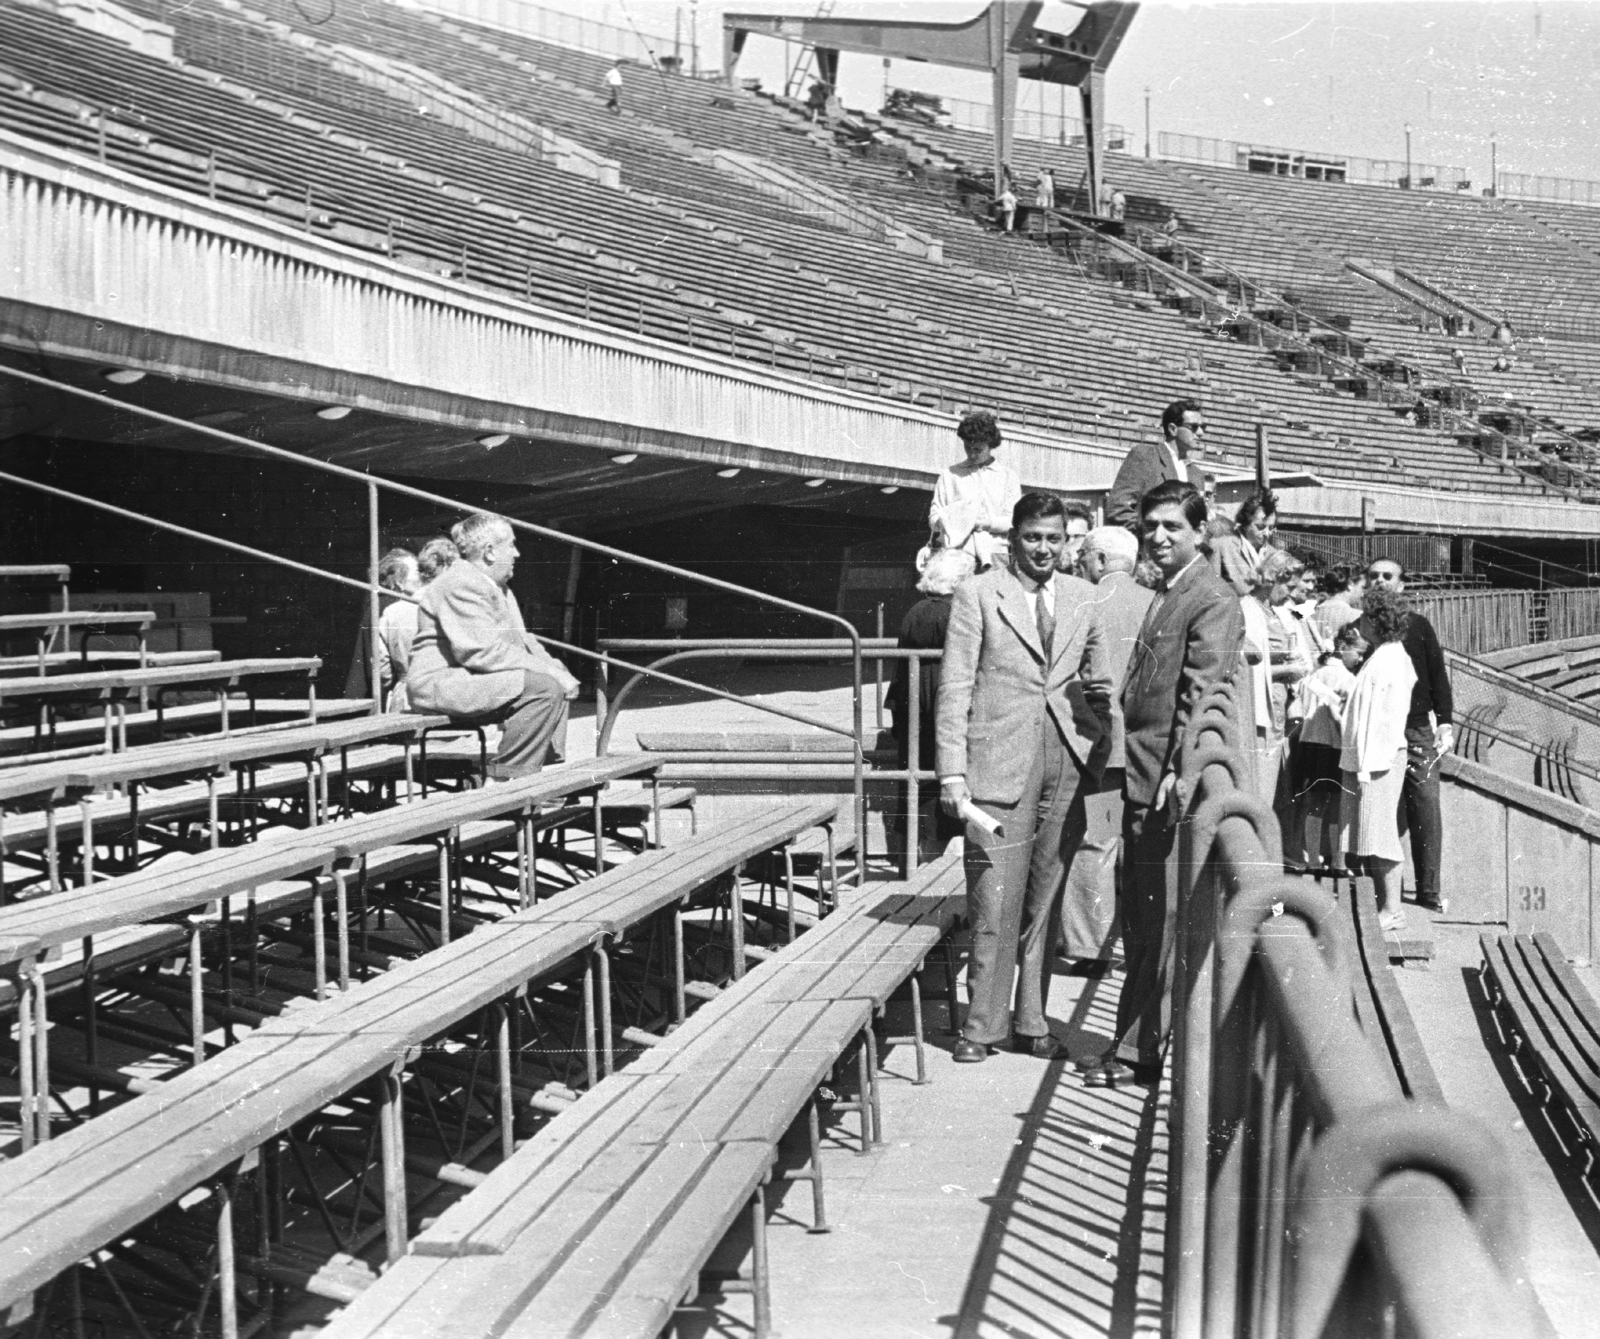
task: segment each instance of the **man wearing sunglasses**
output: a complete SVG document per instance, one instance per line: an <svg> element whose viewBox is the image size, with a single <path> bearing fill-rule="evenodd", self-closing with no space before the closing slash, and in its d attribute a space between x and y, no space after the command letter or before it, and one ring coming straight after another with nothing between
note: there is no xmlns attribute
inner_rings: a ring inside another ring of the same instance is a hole
<svg viewBox="0 0 1600 1339"><path fill-rule="evenodd" d="M1417 674L1406 724L1407 766L1399 818L1401 832L1410 834L1418 904L1440 913L1448 910L1448 902L1440 894L1442 823L1439 787L1439 758L1453 749L1453 697L1440 642L1428 618L1412 610L1401 640ZM1371 561L1366 572L1368 587L1404 591L1405 571L1396 560L1384 558ZM1378 644L1365 616L1358 625L1369 647Z"/></svg>
<svg viewBox="0 0 1600 1339"><path fill-rule="evenodd" d="M1105 512L1105 524L1121 525L1139 534L1139 501L1149 490L1168 480L1191 484L1201 495L1205 493L1206 476L1199 462L1205 453L1204 436L1207 430L1201 405L1191 400L1177 400L1166 407L1161 418L1162 439L1158 442L1142 442L1132 448L1120 468L1107 497Z"/></svg>

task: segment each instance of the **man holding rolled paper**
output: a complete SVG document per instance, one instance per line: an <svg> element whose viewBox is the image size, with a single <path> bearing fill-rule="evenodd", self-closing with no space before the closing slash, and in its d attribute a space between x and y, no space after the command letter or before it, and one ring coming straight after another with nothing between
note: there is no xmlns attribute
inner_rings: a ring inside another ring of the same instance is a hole
<svg viewBox="0 0 1600 1339"><path fill-rule="evenodd" d="M975 1063L1003 1044L1048 1061L1061 1053L1044 1013L1052 918L1085 826L1084 795L1097 782L1110 750L1112 680L1109 650L1094 586L1056 570L1067 536L1062 500L1042 493L1025 493L1012 510L1011 567L997 566L960 584L953 598L937 700L936 761L944 810L967 821L965 863L973 944L969 975L969 1008L954 1060Z"/></svg>

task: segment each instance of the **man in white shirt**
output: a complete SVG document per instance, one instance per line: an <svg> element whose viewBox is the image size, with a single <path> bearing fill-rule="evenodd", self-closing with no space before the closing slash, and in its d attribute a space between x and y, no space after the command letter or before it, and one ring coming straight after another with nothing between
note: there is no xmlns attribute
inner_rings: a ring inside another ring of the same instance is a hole
<svg viewBox="0 0 1600 1339"><path fill-rule="evenodd" d="M1139 528L1138 506L1142 496L1161 482L1171 480L1191 483L1201 494L1205 493L1206 477L1200 463L1206 451L1204 439L1207 427L1202 406L1191 400L1177 400L1167 406L1160 419L1161 437L1160 442L1140 442L1131 449L1120 468L1107 497L1105 509L1106 524L1121 525L1137 533Z"/></svg>
<svg viewBox="0 0 1600 1339"><path fill-rule="evenodd" d="M973 555L979 571L1007 560L1012 510L1022 494L1017 476L994 458L1002 439L995 416L986 410L965 414L957 429L967 459L943 471L936 482L928 520L939 547L965 550Z"/></svg>
<svg viewBox="0 0 1600 1339"><path fill-rule="evenodd" d="M1112 679L1100 608L1092 586L1056 570L1065 537L1062 502L1051 494L1027 493L1013 509L1012 567L997 566L958 585L953 597L936 706L936 762L945 812L966 819L966 875L973 944L969 978L969 1010L953 1058L960 1063L979 1062L1008 1039L1016 1050L1047 1060L1060 1053L1045 1016L1048 955L1053 919L1085 822L1083 793L1097 784L1110 748ZM998 825L993 830L972 819L972 808Z"/></svg>
<svg viewBox="0 0 1600 1339"><path fill-rule="evenodd" d="M604 77L608 88L607 109L620 113L620 96L623 84L623 77L619 61L613 64Z"/></svg>

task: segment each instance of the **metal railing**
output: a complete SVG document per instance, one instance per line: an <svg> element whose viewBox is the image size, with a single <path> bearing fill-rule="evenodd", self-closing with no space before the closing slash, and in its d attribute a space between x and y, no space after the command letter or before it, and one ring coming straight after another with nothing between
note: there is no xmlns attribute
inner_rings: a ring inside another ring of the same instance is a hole
<svg viewBox="0 0 1600 1339"><path fill-rule="evenodd" d="M1425 594L1412 592L1409 598L1414 609L1428 618L1435 628L1442 646L1469 656L1528 643L1533 640L1533 618L1536 592L1521 590L1493 590L1481 592Z"/></svg>
<svg viewBox="0 0 1600 1339"><path fill-rule="evenodd" d="M1034 140L1043 145L1056 145L1062 147L1082 147L1086 142L1086 125L1081 119L1069 116L1064 111L1052 112L1041 107L1031 108L1018 105L1014 117L1014 140ZM993 106L989 103L941 96L940 103L953 129L983 134L993 134ZM1121 124L1109 123L1103 127L1108 148L1119 150L1128 142L1128 131ZM919 122L914 118L894 116L887 118L916 126ZM1019 101L1026 101L1028 95L1019 89ZM1041 83L1037 86L1042 90L1047 86Z"/></svg>
<svg viewBox="0 0 1600 1339"><path fill-rule="evenodd" d="M1160 159L1225 167L1238 170L1312 180L1395 186L1409 180L1411 189L1454 193L1471 187L1464 167L1399 160L1379 160L1337 153L1278 147L1163 131L1157 135L1157 155Z"/></svg>
<svg viewBox="0 0 1600 1339"><path fill-rule="evenodd" d="M685 53L694 50L694 27L673 37L643 31L635 26L623 27L517 0L430 0L426 8L450 17L498 28L536 40L604 56L627 59L655 65L670 55L681 65Z"/></svg>
<svg viewBox="0 0 1600 1339"><path fill-rule="evenodd" d="M1498 172L1496 178L1496 194L1502 197L1514 197L1549 202L1588 205L1600 205L1600 181L1507 172Z"/></svg>
<svg viewBox="0 0 1600 1339"><path fill-rule="evenodd" d="M648 673L660 677L661 667L671 664L734 658L771 663L837 663L851 654L851 642L837 639L729 639L607 638L596 643L600 658L596 687L596 757L607 756L621 710ZM909 662L906 700L900 708L907 720L907 756L904 768L875 766L856 782L872 781L904 785L904 869L909 876L920 864L919 817L922 785L937 782L937 773L920 758L921 670L923 662L940 662L941 649L900 648L892 638L862 638L861 659L876 663L880 727L882 720L881 667L886 663ZM803 766L832 763L844 755L815 750L773 749L757 752L665 754L685 762ZM834 721L769 704L766 709L791 721L849 738L848 732ZM615 651L663 653L639 667L611 658ZM846 751L854 764L865 760L858 717L853 749ZM868 829L863 821L857 836L858 859L864 860ZM632 671L612 695L611 669ZM730 700L748 701L704 685L698 691Z"/></svg>
<svg viewBox="0 0 1600 1339"><path fill-rule="evenodd" d="M371 682L374 687L373 712L377 711L379 612L379 587L380 535L379 494L386 491L468 514L481 509L472 504L306 456L67 383L0 364L0 375L217 440L237 449L358 483L366 489L368 518L368 580L361 581L52 486L11 473L0 474L0 480L50 494L204 542L217 544L271 563L368 591L371 627L369 647ZM514 517L504 518L516 530L638 566L842 628L852 671L853 762L858 884L865 879L866 812L861 737L864 719L862 639L854 624L840 614L815 608ZM738 698L648 667L611 660L613 665L697 691L706 691L776 715L793 715L760 702ZM598 662L607 659L602 653L535 633L544 645Z"/></svg>
<svg viewBox="0 0 1600 1339"><path fill-rule="evenodd" d="M1173 1090L1164 1305L1171 1339L1402 1334L1421 1338L1551 1334L1526 1278L1527 1208L1512 1164L1496 1136L1473 1117L1405 1097L1374 1020L1358 1015L1354 975L1357 953L1347 914L1321 885L1284 875L1276 815L1254 792L1249 698L1224 682L1207 690L1190 725L1180 791L1186 802L1177 842L1179 924L1174 982Z"/></svg>

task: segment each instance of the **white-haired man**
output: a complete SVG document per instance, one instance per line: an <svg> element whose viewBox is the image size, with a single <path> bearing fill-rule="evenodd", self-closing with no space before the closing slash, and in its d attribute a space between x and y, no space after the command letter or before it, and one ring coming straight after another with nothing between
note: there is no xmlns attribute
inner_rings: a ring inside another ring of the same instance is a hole
<svg viewBox="0 0 1600 1339"><path fill-rule="evenodd" d="M511 526L503 517L477 512L454 527L451 536L462 558L443 570L419 595L418 629L406 678L411 711L444 714L462 722L502 724L501 742L490 767L490 779L509 780L539 772L548 755L563 758L569 702L578 692L578 681L526 631L519 607L507 587L519 553Z"/></svg>
<svg viewBox="0 0 1600 1339"><path fill-rule="evenodd" d="M1069 870L1061 906L1059 955L1068 961L1066 970L1072 974L1101 977L1109 966L1111 943L1115 937L1125 769L1124 723L1120 701L1129 661L1154 592L1136 583L1132 575L1138 559L1138 542L1124 526L1101 526L1088 531L1080 558L1081 574L1096 587L1114 683L1111 718L1111 752L1098 787L1084 792L1086 831Z"/></svg>

